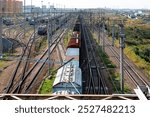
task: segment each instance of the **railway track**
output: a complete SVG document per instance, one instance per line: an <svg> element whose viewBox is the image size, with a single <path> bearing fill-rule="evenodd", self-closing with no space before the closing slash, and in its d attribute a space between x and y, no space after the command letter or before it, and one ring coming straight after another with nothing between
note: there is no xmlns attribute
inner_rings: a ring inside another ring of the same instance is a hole
<svg viewBox="0 0 150 117"><path fill-rule="evenodd" d="M20 29L19 25L15 25L17 26L11 26L8 28L4 29L3 33L3 37L6 38L10 38L8 39L16 41L22 46L20 47L25 47L26 45L26 43L21 39L23 39L23 35L24 33L22 29ZM31 28L29 26L26 30L26 32L30 31ZM17 30L12 31L10 30L15 29ZM10 34L11 31L12 34Z"/></svg>
<svg viewBox="0 0 150 117"><path fill-rule="evenodd" d="M66 50L66 49L63 44L63 41L65 40L61 40L57 47L57 51L60 62L61 66L62 65L64 61L66 54L65 56ZM74 26L76 20L71 21L70 19L69 22L67 25L70 24L70 25L67 30L68 33L70 30L73 30L73 26Z"/></svg>
<svg viewBox="0 0 150 117"><path fill-rule="evenodd" d="M48 57L47 55L48 49L46 49L46 51L44 53L39 59L28 72L25 76L23 80L22 82L23 84L23 81L24 81L28 78L28 83L27 81L26 85L25 83L26 86L23 86L26 88L22 89L24 94L31 92L31 89L35 86L34 83L37 84L35 83L38 79L39 80L38 74L39 76L40 74L41 73L43 69L47 62L48 64L49 60L48 62ZM52 54L52 53L57 46L62 37L65 32L63 30L62 33L59 34L58 37L54 40L50 46L51 48L50 54ZM40 60L41 61L44 60L41 64ZM46 71L48 70L46 67ZM30 77L31 75L31 78L29 78L28 77ZM29 80L30 79L30 82ZM41 83L41 80L40 81Z"/></svg>
<svg viewBox="0 0 150 117"><path fill-rule="evenodd" d="M24 64L22 60L24 56L28 55L27 56L30 57L28 56L30 54L30 50L29 52L30 48L30 46L31 48L34 40L33 39L34 32L30 37L29 41L28 41L27 45L24 50L22 54L18 63L17 64L16 68L13 73L13 74L10 79L10 81L4 92L7 93L8 93L13 86L14 83L16 79L16 77L20 77L20 74L19 69L21 65L26 66L26 64ZM23 71L25 70L21 70L21 72ZM29 49L28 51L28 46L29 48Z"/></svg>
<svg viewBox="0 0 150 117"><path fill-rule="evenodd" d="M18 62L15 70L7 86L4 90L3 92L6 93L30 93L35 92L34 88L35 90L36 85L39 86L43 79L43 75L41 74L46 74L48 69L47 64L48 62L52 62L47 58L49 58L47 52L48 54L48 49L45 50L42 55L38 56L32 65L33 66L28 67L28 64L30 63L27 62L29 58L31 50L30 48L32 48L32 44L34 41L33 37L34 33L30 38L20 58L19 62ZM52 42L50 46L50 54L52 53L57 46L60 41L63 37L65 32L67 30L62 28L56 32L53 36L52 38ZM22 73L23 74L18 74L19 69ZM18 67L22 65L25 66L22 68ZM22 35L21 33L20 35Z"/></svg>
<svg viewBox="0 0 150 117"><path fill-rule="evenodd" d="M14 83L15 77L17 73L18 68L19 70L19 65L21 64L21 60L20 60L12 77L6 90L5 89L5 93L29 93L31 90L30 91L31 87L35 86L35 84L33 84L38 78L38 76L41 72L46 63L50 61L48 61L48 57L47 55L48 49L46 49L42 56L39 58L37 60L28 71L25 72L25 68L26 69L24 66L24 73L25 74L21 75L20 80L18 80L18 81ZM60 38L64 32L62 33L60 33L50 46L51 46L51 54L55 48L60 40ZM25 65L27 68L27 61Z"/></svg>
<svg viewBox="0 0 150 117"><path fill-rule="evenodd" d="M92 41L90 36L89 33L89 32L86 26L83 25L83 36L84 42L87 58L87 64L88 72L89 80L87 82L88 84L87 85L88 87L86 89L86 93L89 94L91 93L96 94L108 94L108 92L106 84L104 80L101 72L99 63L97 61L95 51L93 47L93 41Z"/></svg>
<svg viewBox="0 0 150 117"><path fill-rule="evenodd" d="M125 72L129 77L132 81L135 87L137 87L137 85L140 86L150 86L150 82L146 81L138 72L136 72L135 68L131 65L130 64L126 59L126 55L124 58L125 58L124 61L124 70ZM111 51L114 55L115 59L117 60L118 64L120 63L119 56L119 52L116 47L108 46ZM107 41L107 44L110 45L111 45L111 43Z"/></svg>
<svg viewBox="0 0 150 117"><path fill-rule="evenodd" d="M36 76L40 75L41 71L42 73L43 68L46 64L47 63L49 62L47 54L48 48L43 55L42 58L40 58L41 61L44 57L44 60L42 64L37 64L37 67L41 69L37 69L39 70L33 73L36 73L33 78L25 89L24 92L24 93L28 93L31 92L30 88L31 90L34 85L34 81L35 83L39 78ZM66 31L67 30L62 30L62 32L58 35L56 39L54 39L54 40L50 46L51 48L50 54L52 54L54 50L55 50L58 45L60 41L63 37ZM46 70L48 70L47 67ZM43 78L42 79L43 81Z"/></svg>
<svg viewBox="0 0 150 117"><path fill-rule="evenodd" d="M44 53L40 56L36 57L37 61L32 64L32 66L28 67L30 63L28 61L29 58L32 50L32 46L34 42L35 38L35 35L33 38L34 32L33 35L31 35L29 40L25 47L25 48L20 58L19 62L18 62L15 70L14 71L13 75L12 75L10 80L7 86L4 90L3 92L6 93L28 93L32 92L32 87L36 87L36 84L41 83L43 79L42 80L40 76L40 75L45 73L46 75L48 68L47 66L46 68L47 63L52 61L49 61L47 53L48 53L48 49L46 49ZM64 34L66 31L67 30L62 28L56 32L53 36L51 45L49 46L51 47L50 50L51 50L50 53L52 53L57 46L59 42L64 35ZM20 35L21 37L22 35L22 33L18 35L18 39ZM23 65L24 66L20 68L21 65ZM20 72L19 71L23 72L20 74L19 74ZM41 77L43 78L43 76Z"/></svg>
<svg viewBox="0 0 150 117"><path fill-rule="evenodd" d="M44 74L45 71L45 75L47 73L48 69L47 64L48 62L53 63L53 61L49 61L49 58L47 53L48 51L48 49L46 49L46 50L42 56L37 60L40 60L36 62L31 69L31 71L30 69L24 78L26 79L28 76L28 74L30 78L31 77L31 78L32 79L28 78L28 82L23 84L25 84L24 88L25 87L22 91L22 93L30 93L35 92L35 88L37 84L38 88L39 86L44 79L42 75L40 74ZM57 49L57 47L59 47L59 51L58 49L59 53L61 50L61 56L62 58L62 51L64 51L62 47L62 45L59 45L64 37L67 30L66 28L61 28L63 29L58 30L56 34L55 32L55 36L54 34L52 38L52 43L50 45L50 55L52 54L55 49ZM62 59L62 64L63 62L63 58L60 59ZM42 61L42 63L39 62ZM29 80L30 79L30 82Z"/></svg>
<svg viewBox="0 0 150 117"><path fill-rule="evenodd" d="M61 50L62 50L61 45L59 43L57 47L56 46L57 50L57 51L59 58L61 66L63 64L63 60L64 60L62 53L63 54Z"/></svg>
<svg viewBox="0 0 150 117"><path fill-rule="evenodd" d="M3 30L3 33L6 37L8 37L8 38L14 38L16 34L16 36L18 31L20 31L20 24L17 24L17 25L13 25L6 28ZM17 31L17 30L19 30Z"/></svg>
<svg viewBox="0 0 150 117"><path fill-rule="evenodd" d="M34 44L35 40L35 35L38 33L36 32L33 33L35 34L31 35L31 39L30 37L31 41L29 44L26 45L28 46L27 49L28 49L26 54L26 58L29 59L31 56L32 48ZM22 71L23 71L20 77L20 82L22 80L26 72L28 71L30 63L27 59L24 63L24 66ZM18 88L16 93L19 93L21 89L21 84Z"/></svg>
<svg viewBox="0 0 150 117"><path fill-rule="evenodd" d="M124 70L126 77L127 75L130 81L131 81L134 86L134 88L137 88L137 86L150 86L150 82L146 76L138 70L138 69L135 65L131 65L134 64L130 62L126 56L124 56ZM106 40L106 44L107 50L108 48L110 52L113 53L115 59L118 64L118 66L120 65L120 61L119 57L120 57L119 51L117 47L113 47L111 43L106 37L106 35L104 35ZM96 30L97 36L98 34L98 30L96 27L97 32ZM101 39L103 37L101 33L100 35Z"/></svg>

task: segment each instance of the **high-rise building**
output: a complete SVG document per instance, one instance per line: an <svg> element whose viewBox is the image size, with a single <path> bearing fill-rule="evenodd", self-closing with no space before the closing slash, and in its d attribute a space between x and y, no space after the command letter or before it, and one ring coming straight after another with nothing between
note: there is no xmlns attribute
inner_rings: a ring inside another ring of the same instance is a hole
<svg viewBox="0 0 150 117"><path fill-rule="evenodd" d="M0 13L6 13L10 14L15 13L22 13L22 4L23 6L22 0L0 0Z"/></svg>

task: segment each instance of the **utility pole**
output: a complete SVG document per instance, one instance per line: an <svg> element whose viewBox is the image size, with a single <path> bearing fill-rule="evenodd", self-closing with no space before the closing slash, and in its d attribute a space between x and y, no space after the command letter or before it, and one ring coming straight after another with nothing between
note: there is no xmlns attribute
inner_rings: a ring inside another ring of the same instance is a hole
<svg viewBox="0 0 150 117"><path fill-rule="evenodd" d="M93 10L92 15L92 28L94 30L92 30L94 34L94 32L95 20L94 16L95 14Z"/></svg>
<svg viewBox="0 0 150 117"><path fill-rule="evenodd" d="M31 1L31 15L32 13L33 8L32 5L32 0Z"/></svg>
<svg viewBox="0 0 150 117"><path fill-rule="evenodd" d="M98 12L98 43L100 46L100 12Z"/></svg>
<svg viewBox="0 0 150 117"><path fill-rule="evenodd" d="M34 11L33 13L34 25L34 38L33 36L35 42L36 30L36 23L35 19L36 20Z"/></svg>
<svg viewBox="0 0 150 117"><path fill-rule="evenodd" d="M41 2L42 14L41 16L43 16L43 0Z"/></svg>
<svg viewBox="0 0 150 117"><path fill-rule="evenodd" d="M64 4L64 9L65 21L67 24L67 16L65 6ZM66 24L66 26L67 26L67 25Z"/></svg>
<svg viewBox="0 0 150 117"><path fill-rule="evenodd" d="M57 6L59 5L55 4L56 7L54 7L54 18L57 17ZM56 30L56 23L54 23L54 30Z"/></svg>
<svg viewBox="0 0 150 117"><path fill-rule="evenodd" d="M113 20L112 31L112 46L114 46L115 36L115 25Z"/></svg>
<svg viewBox="0 0 150 117"><path fill-rule="evenodd" d="M123 67L124 69L123 65L124 59L123 60L124 56L123 57L124 53L123 55L123 50L125 47L125 40L124 27L123 23L121 23L120 25L119 23L120 29L120 83L122 95L124 92L124 74Z"/></svg>
<svg viewBox="0 0 150 117"><path fill-rule="evenodd" d="M61 15L63 14L63 10L62 12L63 8L63 5L61 5Z"/></svg>
<svg viewBox="0 0 150 117"><path fill-rule="evenodd" d="M109 28L110 24L110 20L108 16L107 23L107 31L108 37L110 32L110 26Z"/></svg>
<svg viewBox="0 0 150 117"><path fill-rule="evenodd" d="M90 28L92 28L92 11L90 9Z"/></svg>
<svg viewBox="0 0 150 117"><path fill-rule="evenodd" d="M102 47L102 34L103 36L102 31L102 9L100 9L100 20L99 24L100 34L100 44Z"/></svg>
<svg viewBox="0 0 150 117"><path fill-rule="evenodd" d="M50 15L50 2L48 2L49 9L48 12Z"/></svg>
<svg viewBox="0 0 150 117"><path fill-rule="evenodd" d="M101 40L100 43L101 41L102 51L105 52L105 37L106 39L105 35L106 37L105 26L105 12L101 10L101 26L102 24L101 32L101 36L100 34L101 38Z"/></svg>
<svg viewBox="0 0 150 117"><path fill-rule="evenodd" d="M50 76L51 73L50 72L51 63L52 61L51 61L50 52L51 52L51 47L50 46L51 45L51 41L52 41L52 21L50 21L51 17L50 17L50 13L48 18L48 25L47 25L47 39L48 39L48 76ZM51 12L50 12L51 13Z"/></svg>
<svg viewBox="0 0 150 117"><path fill-rule="evenodd" d="M16 5L16 0L13 0L12 5L13 3L12 7L13 5L12 10L12 16L15 17L15 13Z"/></svg>
<svg viewBox="0 0 150 117"><path fill-rule="evenodd" d="M106 37L105 30L105 24L104 19L103 17L102 24L102 49L104 53L105 51L105 35Z"/></svg>
<svg viewBox="0 0 150 117"><path fill-rule="evenodd" d="M25 30L26 18L25 9L26 11L25 6L25 2L27 1L24 0L24 40L25 38Z"/></svg>
<svg viewBox="0 0 150 117"><path fill-rule="evenodd" d="M3 11L2 6L2 2L0 5L0 12L1 10L0 17L0 60L2 57L3 50L2 37L2 27L3 23L2 14Z"/></svg>

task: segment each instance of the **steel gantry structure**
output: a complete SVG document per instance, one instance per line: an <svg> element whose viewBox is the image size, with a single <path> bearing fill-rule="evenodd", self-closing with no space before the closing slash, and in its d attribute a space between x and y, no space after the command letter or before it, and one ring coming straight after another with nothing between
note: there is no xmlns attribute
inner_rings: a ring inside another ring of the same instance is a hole
<svg viewBox="0 0 150 117"><path fill-rule="evenodd" d="M134 89L135 93L136 94L120 94L104 95L95 95L89 94L84 95L86 94L78 95L61 95L45 94L0 94L0 100L4 99L11 100L150 100L150 87L137 87L137 89Z"/></svg>

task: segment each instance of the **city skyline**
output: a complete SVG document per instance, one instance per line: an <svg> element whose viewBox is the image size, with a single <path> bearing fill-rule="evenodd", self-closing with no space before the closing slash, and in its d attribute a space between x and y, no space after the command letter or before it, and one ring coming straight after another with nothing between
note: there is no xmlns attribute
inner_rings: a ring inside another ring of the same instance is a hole
<svg viewBox="0 0 150 117"><path fill-rule="evenodd" d="M126 8L133 9L150 9L149 4L150 4L150 0L125 0L127 1L123 0L104 0L106 1L102 0L78 0L74 1L70 0L32 0L32 5L39 6L40 6L41 8L42 4L47 6L48 8L49 4L52 5L53 5L58 8L64 8L62 7L71 8L109 8L122 9ZM31 5L31 0L25 0L25 5ZM41 2L42 1L44 2Z"/></svg>

